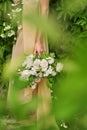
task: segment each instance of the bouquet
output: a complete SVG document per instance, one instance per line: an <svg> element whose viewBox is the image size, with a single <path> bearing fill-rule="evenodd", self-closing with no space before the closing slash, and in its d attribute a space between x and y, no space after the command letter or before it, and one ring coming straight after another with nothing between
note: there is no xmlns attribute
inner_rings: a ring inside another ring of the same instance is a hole
<svg viewBox="0 0 87 130"><path fill-rule="evenodd" d="M35 89L37 85L41 80L43 78L47 78L50 84L50 82L55 76L62 71L63 67L63 64L57 61L57 59L55 59L55 55L54 53L50 53L50 54L44 52L40 57L38 54L34 55L33 54L29 55L26 56L25 59L18 70L19 70L18 72L20 79L20 80L24 81L23 80L28 82L28 85L33 89Z"/></svg>

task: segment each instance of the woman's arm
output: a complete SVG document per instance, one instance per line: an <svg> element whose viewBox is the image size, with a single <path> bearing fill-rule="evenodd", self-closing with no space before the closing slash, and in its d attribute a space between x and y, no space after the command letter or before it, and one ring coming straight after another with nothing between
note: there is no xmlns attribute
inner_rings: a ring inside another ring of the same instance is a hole
<svg viewBox="0 0 87 130"><path fill-rule="evenodd" d="M34 50L34 54L37 52L40 56L44 50L43 46L42 41L43 38L41 37L43 37L41 32L38 32L36 37L36 41ZM49 0L40 0L40 11L42 16L47 16L48 15L49 7Z"/></svg>
<svg viewBox="0 0 87 130"><path fill-rule="evenodd" d="M48 15L49 7L49 0L40 0L40 10L42 15L47 16Z"/></svg>

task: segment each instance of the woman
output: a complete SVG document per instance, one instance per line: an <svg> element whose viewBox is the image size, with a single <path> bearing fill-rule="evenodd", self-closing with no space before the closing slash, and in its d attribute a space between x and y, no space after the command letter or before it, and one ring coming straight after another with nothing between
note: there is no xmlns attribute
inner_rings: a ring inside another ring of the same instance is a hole
<svg viewBox="0 0 87 130"><path fill-rule="evenodd" d="M40 56L43 52L43 51L47 51L48 53L48 44L45 38L42 37L42 34L26 22L25 23L23 19L23 28L24 29L20 30L17 40L16 45L13 46L12 59L11 61L12 63L16 61L14 60L19 57L24 53L31 53L29 54L33 53L36 54L37 52ZM30 100L33 95L36 94L42 99L42 100L38 107L37 112L37 119L39 120L42 116L47 115L50 111L51 95L50 89L47 87L46 83L46 79L42 79L42 81L38 84L36 89L33 90L30 88L29 87L24 90L23 91L22 98L26 100L27 96L29 100ZM37 9L40 11L41 15L46 16L47 16L49 8L49 0L24 0L23 3L24 3L23 8L23 14L24 14L29 11ZM55 120L52 116L50 120L53 125L58 129L57 125L56 124ZM11 89L12 89L10 84L8 94L8 100L10 99ZM15 2L13 3L17 3L20 0L12 0Z"/></svg>

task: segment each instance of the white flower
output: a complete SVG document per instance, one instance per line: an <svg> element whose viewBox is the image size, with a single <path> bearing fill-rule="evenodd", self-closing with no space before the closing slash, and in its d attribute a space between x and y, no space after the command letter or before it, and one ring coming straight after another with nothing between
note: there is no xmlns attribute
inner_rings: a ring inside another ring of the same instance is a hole
<svg viewBox="0 0 87 130"><path fill-rule="evenodd" d="M35 61L33 63L33 69L34 69L38 71L40 70L40 59L35 59Z"/></svg>
<svg viewBox="0 0 87 130"><path fill-rule="evenodd" d="M53 69L50 65L47 71L48 74L52 74L53 70Z"/></svg>
<svg viewBox="0 0 87 130"><path fill-rule="evenodd" d="M54 58L50 57L47 57L49 58L45 58L47 59L49 64L53 64L54 62Z"/></svg>
<svg viewBox="0 0 87 130"><path fill-rule="evenodd" d="M37 74L36 69L32 67L31 71L31 75L36 75Z"/></svg>
<svg viewBox="0 0 87 130"><path fill-rule="evenodd" d="M42 59L40 64L42 71L46 71L48 67L48 63L46 59Z"/></svg>
<svg viewBox="0 0 87 130"><path fill-rule="evenodd" d="M66 129L68 128L68 127L65 123L64 121L61 125L61 127L62 127Z"/></svg>
<svg viewBox="0 0 87 130"><path fill-rule="evenodd" d="M30 75L30 74L29 70L22 70L24 71L20 72L21 76L20 79L23 80L21 79L28 80L28 78Z"/></svg>
<svg viewBox="0 0 87 130"><path fill-rule="evenodd" d="M11 29L10 25L9 25L5 27L4 30L5 31Z"/></svg>
<svg viewBox="0 0 87 130"><path fill-rule="evenodd" d="M15 8L17 9L13 9L12 12L14 13L18 13L23 10L22 9L22 8Z"/></svg>
<svg viewBox="0 0 87 130"><path fill-rule="evenodd" d="M33 89L35 89L37 84L35 83L30 87Z"/></svg>
<svg viewBox="0 0 87 130"><path fill-rule="evenodd" d="M3 34L0 35L2 38L5 38L5 35Z"/></svg>
<svg viewBox="0 0 87 130"><path fill-rule="evenodd" d="M29 68L27 69L31 68L32 64L33 66L33 62L32 58L27 57L26 59L22 64L23 67L26 66L25 68Z"/></svg>
<svg viewBox="0 0 87 130"><path fill-rule="evenodd" d="M26 66L26 68L31 68L31 67L33 63L33 61L31 60L29 61L27 61Z"/></svg>
<svg viewBox="0 0 87 130"><path fill-rule="evenodd" d="M63 68L63 64L61 63L57 63L56 70L57 72L61 72Z"/></svg>
<svg viewBox="0 0 87 130"><path fill-rule="evenodd" d="M35 59L34 64L33 62L33 66L40 66L41 61L39 60L41 59Z"/></svg>
<svg viewBox="0 0 87 130"><path fill-rule="evenodd" d="M16 4L11 4L13 7L18 5Z"/></svg>
<svg viewBox="0 0 87 130"><path fill-rule="evenodd" d="M44 77L48 77L48 73L44 73L43 75Z"/></svg>
<svg viewBox="0 0 87 130"><path fill-rule="evenodd" d="M22 64L22 67L26 66L27 62L28 61L24 61Z"/></svg>
<svg viewBox="0 0 87 130"><path fill-rule="evenodd" d="M12 29L11 31L11 35L15 35L15 33Z"/></svg>
<svg viewBox="0 0 87 130"><path fill-rule="evenodd" d="M15 36L14 38L15 42L17 39Z"/></svg>
<svg viewBox="0 0 87 130"><path fill-rule="evenodd" d="M53 69L52 66L49 66L49 67L44 74L45 78L46 77L53 73Z"/></svg>
<svg viewBox="0 0 87 130"><path fill-rule="evenodd" d="M38 66L33 66L33 69L37 71L41 70L40 69L40 67Z"/></svg>
<svg viewBox="0 0 87 130"><path fill-rule="evenodd" d="M14 35L15 35L15 33L12 29L8 34L8 37L10 37Z"/></svg>
<svg viewBox="0 0 87 130"><path fill-rule="evenodd" d="M3 26L5 26L6 25L4 21Z"/></svg>
<svg viewBox="0 0 87 130"><path fill-rule="evenodd" d="M56 76L57 73L54 71L52 71L52 76Z"/></svg>
<svg viewBox="0 0 87 130"><path fill-rule="evenodd" d="M15 6L15 4L10 4L13 6Z"/></svg>
<svg viewBox="0 0 87 130"><path fill-rule="evenodd" d="M22 8L19 8L15 10L18 12L22 11Z"/></svg>

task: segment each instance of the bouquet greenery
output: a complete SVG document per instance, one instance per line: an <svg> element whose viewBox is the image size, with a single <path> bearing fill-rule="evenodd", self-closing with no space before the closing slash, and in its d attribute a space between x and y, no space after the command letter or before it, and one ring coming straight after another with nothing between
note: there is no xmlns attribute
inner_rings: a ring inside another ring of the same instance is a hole
<svg viewBox="0 0 87 130"><path fill-rule="evenodd" d="M34 55L33 54L29 55L26 56L25 59L18 70L18 72L20 79L20 80L24 81L23 80L28 82L28 85L33 89L35 89L37 85L37 83L39 83L40 82L42 78L47 78L50 84L50 82L55 76L62 71L63 67L63 64L57 61L57 59L55 59L55 57L54 53L50 53L50 54L44 52L40 57L38 54ZM51 85L50 88L52 85L51 83Z"/></svg>

